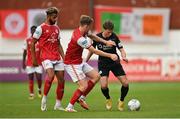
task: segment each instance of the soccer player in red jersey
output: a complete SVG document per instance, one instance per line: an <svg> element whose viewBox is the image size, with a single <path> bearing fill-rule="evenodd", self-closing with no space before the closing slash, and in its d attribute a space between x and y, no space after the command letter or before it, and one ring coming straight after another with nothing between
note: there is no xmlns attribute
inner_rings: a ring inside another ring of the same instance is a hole
<svg viewBox="0 0 180 119"><path fill-rule="evenodd" d="M32 58L30 48L31 50L32 38L33 40L32 36L34 33L36 29L36 26L32 26L31 29L31 37L27 38L24 43L23 52L23 69L25 69L28 75L29 83L29 90L30 94L29 95L29 99L34 99L34 76L36 76L38 87L38 97L42 97L41 92L42 78L41 80L42 72L42 68L40 58L40 50L38 41L35 45L35 49L36 57L38 65L39 66L34 67L32 62Z"/></svg>
<svg viewBox="0 0 180 119"><path fill-rule="evenodd" d="M87 94L91 91L95 84L99 81L100 77L100 76L96 70L95 70L89 65L85 62L82 61L82 55L83 49L87 49L92 52L98 55L105 56L103 57L108 57L115 61L116 59L117 61L117 55L106 53L99 50L97 50L92 46L91 45L90 39L104 43L105 44L109 46L111 46L115 45L115 43L111 41L106 41L90 33L89 32L89 31L92 27L93 20L91 17L84 15L82 15L80 19L80 26L76 29L73 32L70 43L68 45L67 51L65 57L65 62L64 60L65 65L65 69L67 72L71 77L73 81L73 82L77 83L78 87L78 88L74 93L68 105L65 110L69 112L76 112L76 109L75 111L74 106L75 102L79 102L83 108L88 109L88 105L85 103L84 99ZM85 77L87 77L91 80L86 80L88 79ZM89 40L88 37L90 38Z"/></svg>
<svg viewBox="0 0 180 119"><path fill-rule="evenodd" d="M56 102L54 108L54 110L63 110L63 108L61 104L61 102L64 92L64 62L63 64L64 56L64 52L61 45L60 40L60 30L58 26L56 24L58 17L59 10L55 7L51 7L46 10L47 17L45 23L44 23L37 27L36 31L35 32L33 35L32 50L32 54L33 64L36 65L37 65L37 61L35 55L35 43L38 41L40 45L41 50L40 55L42 62L43 67L45 70L47 75L45 81L44 88L44 92L41 103L41 110L43 111L47 110L47 105L46 107L47 101L47 96L50 89L55 76L57 77L58 83L56 91Z"/></svg>

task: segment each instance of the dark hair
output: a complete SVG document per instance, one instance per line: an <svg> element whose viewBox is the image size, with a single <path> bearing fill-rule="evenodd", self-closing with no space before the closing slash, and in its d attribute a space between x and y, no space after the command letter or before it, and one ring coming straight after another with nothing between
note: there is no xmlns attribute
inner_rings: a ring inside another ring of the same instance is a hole
<svg viewBox="0 0 180 119"><path fill-rule="evenodd" d="M35 31L37 27L38 26L31 26L30 30L31 28L31 33L32 35Z"/></svg>
<svg viewBox="0 0 180 119"><path fill-rule="evenodd" d="M29 29L33 30L37 28L37 26L31 26L31 28Z"/></svg>
<svg viewBox="0 0 180 119"><path fill-rule="evenodd" d="M106 20L103 25L103 27L106 31L106 29L111 30L115 29L114 28L114 25L111 20Z"/></svg>
<svg viewBox="0 0 180 119"><path fill-rule="evenodd" d="M59 12L58 8L54 7L49 7L51 8L47 8L46 13L47 15L58 14Z"/></svg>
<svg viewBox="0 0 180 119"><path fill-rule="evenodd" d="M93 22L93 18L92 18L89 16L85 15L81 15L80 20L80 24L81 26L85 25L89 25Z"/></svg>

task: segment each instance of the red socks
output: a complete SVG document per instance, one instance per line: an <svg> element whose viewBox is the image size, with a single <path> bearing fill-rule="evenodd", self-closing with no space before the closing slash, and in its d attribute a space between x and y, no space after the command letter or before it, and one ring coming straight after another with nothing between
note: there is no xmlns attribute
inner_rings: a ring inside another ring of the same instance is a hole
<svg viewBox="0 0 180 119"><path fill-rule="evenodd" d="M57 97L55 97L59 100L62 100L64 92L64 83L66 82L62 81L60 83L59 82L57 86L56 93Z"/></svg>
<svg viewBox="0 0 180 119"><path fill-rule="evenodd" d="M65 84L64 80L63 82L58 83L56 90L57 99L60 100L63 98L64 90L64 82ZM51 80L47 77L49 76L46 76L44 87L44 94L46 97L51 87L52 83L53 80Z"/></svg>
<svg viewBox="0 0 180 119"><path fill-rule="evenodd" d="M34 89L33 91L34 87L34 80L30 79L29 80L29 88L30 94L33 94L34 93Z"/></svg>
<svg viewBox="0 0 180 119"><path fill-rule="evenodd" d="M73 106L75 103L79 98L82 94L82 91L78 89L74 92L74 93L70 101L70 102Z"/></svg>
<svg viewBox="0 0 180 119"><path fill-rule="evenodd" d="M95 84L90 80L88 82L88 86L86 90L83 92L83 96L85 96L91 91Z"/></svg>
<svg viewBox="0 0 180 119"><path fill-rule="evenodd" d="M83 92L81 90L77 89L74 93L70 101L70 102L73 106L75 103L76 101L77 103L77 101L80 97L81 95L86 96L93 88L95 84L90 80L88 82L88 86L86 90Z"/></svg>
<svg viewBox="0 0 180 119"><path fill-rule="evenodd" d="M52 81L54 81L48 78L50 77L46 76L45 80L44 89L44 94L46 97L51 87Z"/></svg>

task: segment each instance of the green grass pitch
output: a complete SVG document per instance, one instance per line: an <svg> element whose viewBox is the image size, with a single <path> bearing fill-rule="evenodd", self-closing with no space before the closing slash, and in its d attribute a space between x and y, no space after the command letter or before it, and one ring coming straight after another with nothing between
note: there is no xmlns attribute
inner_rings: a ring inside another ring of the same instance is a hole
<svg viewBox="0 0 180 119"><path fill-rule="evenodd" d="M119 95L120 87L119 83L110 83L109 87L113 103L113 107L111 111L107 111L105 108L105 99L102 95L100 90L100 86L98 83L93 90L88 96L86 100L90 107L88 111L83 109L77 104L75 104L75 109L79 112L73 113L58 111L54 111L53 108L55 101L55 90L56 84L53 85L48 96L48 102L47 106L49 111L42 112L40 109L40 100L37 96L34 100L28 100L28 87L27 83L0 83L0 118L14 117L19 118L19 117L28 118L35 117L39 118L43 117L48 118L89 118L93 117L98 118L117 118L121 117L128 118L138 118L142 117L147 118L169 118L180 117L180 83L130 83L130 89L125 101L125 111L121 112L117 110L117 102ZM67 82L65 86L65 92L64 97L62 103L65 108L67 105L73 92L77 87L75 84ZM133 98L137 98L141 103L141 107L140 111L133 111L135 112L128 111L127 106L128 101ZM37 85L34 86L37 87Z"/></svg>

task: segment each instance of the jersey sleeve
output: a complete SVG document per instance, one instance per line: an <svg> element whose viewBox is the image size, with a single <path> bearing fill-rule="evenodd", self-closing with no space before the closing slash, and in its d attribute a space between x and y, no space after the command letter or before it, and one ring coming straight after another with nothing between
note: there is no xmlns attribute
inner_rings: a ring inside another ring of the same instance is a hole
<svg viewBox="0 0 180 119"><path fill-rule="evenodd" d="M61 37L60 32L59 31L58 38L60 41Z"/></svg>
<svg viewBox="0 0 180 119"><path fill-rule="evenodd" d="M95 41L93 41L93 44L92 44L95 49L97 45L97 42Z"/></svg>
<svg viewBox="0 0 180 119"><path fill-rule="evenodd" d="M83 48L84 48L88 49L91 45L90 41L86 38L84 37L80 37L77 42L77 44Z"/></svg>
<svg viewBox="0 0 180 119"><path fill-rule="evenodd" d="M60 29L58 35L58 41L60 45L61 40Z"/></svg>
<svg viewBox="0 0 180 119"><path fill-rule="evenodd" d="M61 37L61 33L59 27L58 28L58 38L60 41Z"/></svg>
<svg viewBox="0 0 180 119"><path fill-rule="evenodd" d="M33 35L33 38L38 39L39 39L42 34L42 30L41 26L38 26L36 29L36 30Z"/></svg>
<svg viewBox="0 0 180 119"><path fill-rule="evenodd" d="M24 40L23 45L23 50L27 50L27 44L26 40Z"/></svg>
<svg viewBox="0 0 180 119"><path fill-rule="evenodd" d="M116 37L116 41L115 42L118 49L124 48L123 47L123 46L121 42L117 36Z"/></svg>

